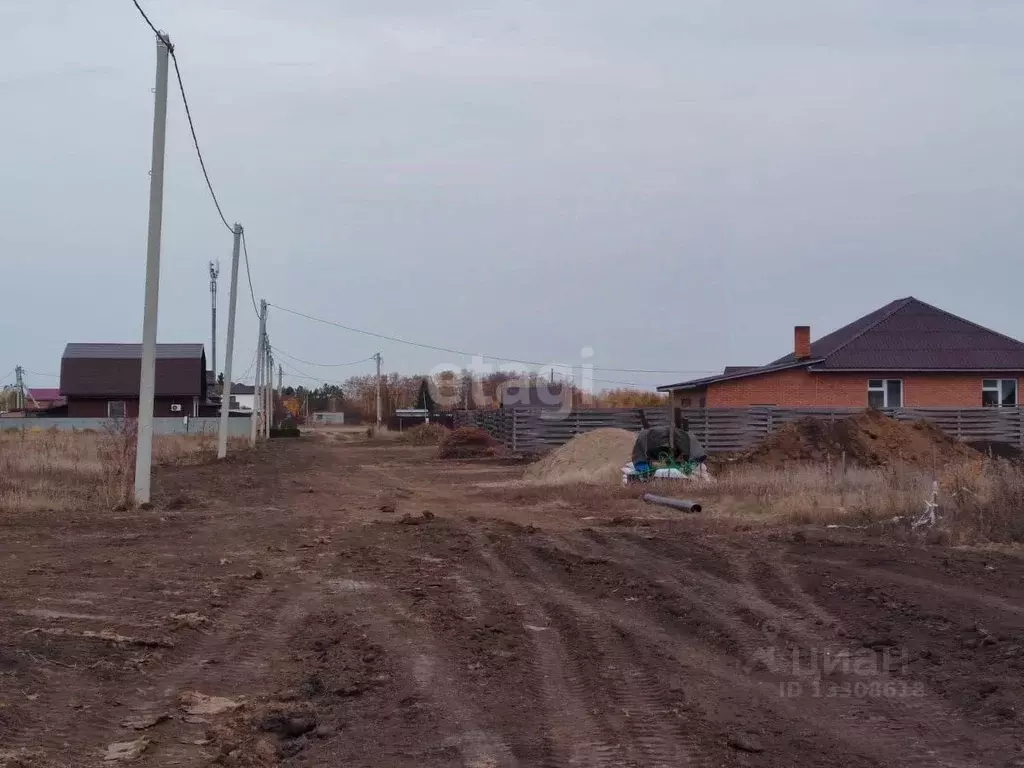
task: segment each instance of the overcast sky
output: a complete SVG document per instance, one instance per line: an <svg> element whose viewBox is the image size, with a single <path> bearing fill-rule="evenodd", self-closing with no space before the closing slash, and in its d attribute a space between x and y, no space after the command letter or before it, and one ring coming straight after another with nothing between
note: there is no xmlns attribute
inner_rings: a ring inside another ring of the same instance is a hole
<svg viewBox="0 0 1024 768"><path fill-rule="evenodd" d="M581 348L593 347L596 367L678 370L663 374L597 372L597 378L656 386L735 364L762 364L790 351L793 324L810 324L816 337L898 297L911 295L1023 339L1024 221L1024 4L1016 0L732 0L147 0L142 5L175 44L208 167L228 218L246 226L257 298L338 322L440 346L579 366ZM2 261L0 376L19 363L35 373L57 373L65 342L140 340L156 42L129 0L5 0L0 27L0 249ZM159 340L209 343L208 260L221 258L221 318L227 315L231 239L216 216L191 145L180 98L172 88L169 112ZM336 364L383 352L386 369L411 372L467 359L360 336L271 309L271 341L294 358ZM240 286L235 371L252 361L257 326L247 289ZM372 370L371 364L324 370L284 359L286 366L330 380ZM55 386L55 380L29 374L31 386Z"/></svg>

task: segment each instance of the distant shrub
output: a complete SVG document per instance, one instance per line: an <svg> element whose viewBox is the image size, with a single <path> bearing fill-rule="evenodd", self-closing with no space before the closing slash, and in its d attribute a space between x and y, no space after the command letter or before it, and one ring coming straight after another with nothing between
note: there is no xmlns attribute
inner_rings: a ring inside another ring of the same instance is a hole
<svg viewBox="0 0 1024 768"><path fill-rule="evenodd" d="M488 432L475 427L462 427L446 433L439 446L438 457L442 459L456 459L487 458L499 455L501 451L500 446Z"/></svg>
<svg viewBox="0 0 1024 768"><path fill-rule="evenodd" d="M295 438L300 437L301 433L297 425L291 424L287 424L276 427L271 427L270 432L270 438Z"/></svg>
<svg viewBox="0 0 1024 768"><path fill-rule="evenodd" d="M403 441L411 445L421 446L434 445L439 445L449 434L450 430L442 425L434 423L423 423L404 432L402 437Z"/></svg>

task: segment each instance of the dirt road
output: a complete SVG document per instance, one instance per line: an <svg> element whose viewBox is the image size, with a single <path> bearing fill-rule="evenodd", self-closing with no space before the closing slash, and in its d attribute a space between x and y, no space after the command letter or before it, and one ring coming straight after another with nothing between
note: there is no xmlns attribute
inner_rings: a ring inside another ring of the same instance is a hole
<svg viewBox="0 0 1024 768"><path fill-rule="evenodd" d="M95 766L122 751L134 766L268 765L504 768L508 766L1024 766L1024 559L807 532L727 530L693 517L667 519L636 501L522 497L500 487L522 470L495 464L444 464L429 459L430 450L306 440L276 443L226 466L168 470L157 477L158 508L139 514L85 509L73 515L5 515L0 523L0 766Z"/></svg>

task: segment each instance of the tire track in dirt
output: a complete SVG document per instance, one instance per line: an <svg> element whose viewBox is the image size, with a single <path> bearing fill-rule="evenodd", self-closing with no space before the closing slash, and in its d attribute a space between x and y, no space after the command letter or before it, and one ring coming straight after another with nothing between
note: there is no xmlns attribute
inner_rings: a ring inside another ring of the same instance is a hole
<svg viewBox="0 0 1024 768"><path fill-rule="evenodd" d="M580 694L594 703L600 702L600 711L605 715L600 727L620 743L628 761L618 764L643 766L701 766L710 763L696 736L688 730L681 730L671 714L674 707L665 703L663 687L657 681L657 673L650 673L634 660L622 640L631 630L621 626L610 626L601 613L567 591L527 547L504 548L499 556L513 572L529 574L528 589L534 593L534 600L540 602L572 655L573 666L580 671Z"/></svg>
<svg viewBox="0 0 1024 768"><path fill-rule="evenodd" d="M768 695L765 699L769 706L788 721L802 721L820 731L833 734L838 742L881 761L898 755L906 765L937 766L980 765L956 745L971 741L972 731L962 726L957 715L928 693L919 700L910 699L895 701L884 698L838 699L815 697L815 707L832 715L826 719L817 717L778 696L778 689L766 687L753 676L744 677L729 672L727 664L713 671L733 685L750 690L752 696L757 689ZM645 622L641 609L628 604L618 609L609 609L606 602L602 615L624 632L671 649L674 656L685 667L694 668L693 647L680 647L678 633L666 633L660 623ZM783 671L807 690L820 671L814 667L804 669L783 657ZM565 589L559 590L554 584L546 585L547 592L586 614L594 609L589 603L581 606L571 579ZM800 637L819 653L849 653L849 646L811 635ZM926 724L927 744L922 738L909 735L903 722ZM855 682L883 684L889 680L884 676L867 670ZM565 584L565 575L553 571L549 562L540 566L547 569L556 581ZM750 585L733 584L729 587L748 594L752 589ZM706 656L708 649L700 649L697 654L704 654L705 672L713 668ZM717 698L714 690L705 690L708 701ZM1011 745L1005 742L997 745L998 749L1008 749Z"/></svg>
<svg viewBox="0 0 1024 768"><path fill-rule="evenodd" d="M555 624L548 613L537 601L531 590L525 589L497 555L490 551L482 539L478 542L485 560L504 585L504 589L520 607L533 635L534 658L533 663L534 676L542 681L546 714L545 718L553 753L539 768L617 768L625 764L622 747L612 739L608 728L601 728L584 703L590 698L579 661L569 653L563 633Z"/></svg>
<svg viewBox="0 0 1024 768"><path fill-rule="evenodd" d="M798 650L811 652L810 667L804 669L792 654L786 663L793 678L802 683L820 689L831 682L822 675L822 669L837 665L846 671L847 682L864 686L870 691L885 691L887 683L900 691L908 678L887 674L883 652L857 647L823 634L821 629L838 625L829 612L820 607L802 588L788 565L751 552L750 559L756 565L749 572L753 588L771 605L780 607L779 617L784 623L772 629L781 631L800 645ZM928 723L929 743L955 749L958 741L970 739L971 730L962 727L960 716L925 686L922 696L907 696L897 699L883 695L851 702L849 707L855 718L876 720L875 741L886 741L894 754L916 740L898 724L903 721ZM1013 741L1009 738L1012 726L993 720L987 723L989 733L1003 740L997 747L1010 748ZM922 765L965 765L964 758L932 756L923 759ZM745 583L737 592L748 605L755 606L761 601L751 600L750 590ZM916 748L921 755L929 751L924 742L917 739ZM783 599L773 599L772 586L785 592ZM812 628L802 619L808 615L821 624ZM721 593L715 596L715 603L727 602ZM871 664L856 665L858 655ZM880 725L883 720L892 724L887 728ZM851 658L852 664L842 663L843 658ZM833 702L825 701L822 706L827 709ZM804 615L794 615L794 608Z"/></svg>
<svg viewBox="0 0 1024 768"><path fill-rule="evenodd" d="M869 569L847 561L801 555L800 561L826 566L863 577L868 570L875 579L885 579L896 584L933 593L940 589L947 597L965 604L980 606L993 610L1019 617L1024 617L1024 606L1015 604L999 597L950 584L941 583L899 573L885 567L873 566Z"/></svg>
<svg viewBox="0 0 1024 768"><path fill-rule="evenodd" d="M473 691L463 683L460 671L441 649L447 647L435 633L433 617L425 600L404 601L394 591L395 584L388 586L381 584L369 590L352 590L345 595L340 605L362 616L368 624L365 630L405 671L406 678L413 682L423 700L428 702L441 730L447 735L443 744L457 749L466 768L518 768L520 763L502 738L481 725L485 718L483 712L473 704ZM466 601L470 604L478 602L471 597Z"/></svg>

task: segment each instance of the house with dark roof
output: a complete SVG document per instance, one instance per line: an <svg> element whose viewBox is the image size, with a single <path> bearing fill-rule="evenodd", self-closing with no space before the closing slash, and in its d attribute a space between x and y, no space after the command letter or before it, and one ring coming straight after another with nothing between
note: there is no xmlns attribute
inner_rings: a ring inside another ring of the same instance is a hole
<svg viewBox="0 0 1024 768"><path fill-rule="evenodd" d="M896 300L812 342L810 326L795 326L791 352L763 366L729 366L721 374L659 387L659 391L671 393L675 403L682 407L745 407L763 405L786 407L859 407L888 408L917 407L1016 407L1020 404L1019 381L1024 373L1024 343L911 297Z"/></svg>
<svg viewBox="0 0 1024 768"><path fill-rule="evenodd" d="M254 410L255 398L255 386L241 383L232 383L231 388L231 409L237 409L250 411Z"/></svg>
<svg viewBox="0 0 1024 768"><path fill-rule="evenodd" d="M71 343L66 346L61 362L60 395L67 400L68 417L115 418L136 418L139 410L141 365L141 344L89 344ZM157 344L154 415L158 417L197 416L207 400L207 381L205 352L202 344Z"/></svg>

